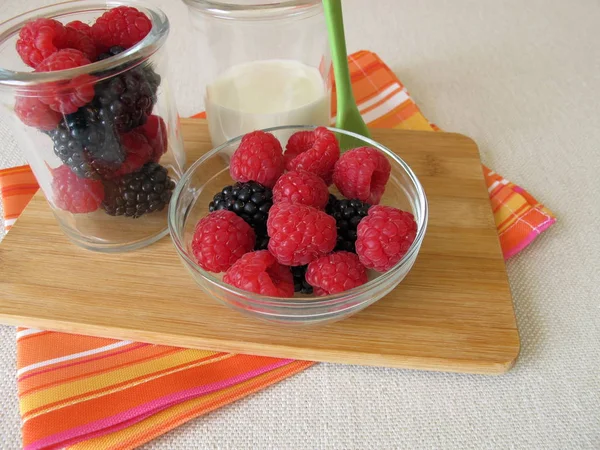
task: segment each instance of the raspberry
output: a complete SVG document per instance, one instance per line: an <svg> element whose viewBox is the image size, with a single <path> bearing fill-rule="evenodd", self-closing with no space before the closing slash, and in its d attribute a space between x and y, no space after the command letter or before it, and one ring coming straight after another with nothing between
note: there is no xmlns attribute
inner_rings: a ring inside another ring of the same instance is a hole
<svg viewBox="0 0 600 450"><path fill-rule="evenodd" d="M85 32L79 30L69 26L65 26L66 34L66 39L65 48L75 49L80 51L91 61L95 61L97 55L96 50L95 44L90 35Z"/></svg>
<svg viewBox="0 0 600 450"><path fill-rule="evenodd" d="M255 181L267 187L272 188L277 180L284 170L284 165L281 145L277 139L272 134L261 131L255 131L245 135L242 139L240 145L233 155L230 162L230 174L234 180L241 182Z"/></svg>
<svg viewBox="0 0 600 450"><path fill-rule="evenodd" d="M155 115L151 115L147 118L147 122L138 129L144 134L152 148L152 161L158 162L162 156L167 150L167 129L165 121L159 116Z"/></svg>
<svg viewBox="0 0 600 450"><path fill-rule="evenodd" d="M274 203L283 202L296 203L314 207L318 209L324 209L328 202L329 198L329 194L327 186L321 178L314 174L306 171L301 170L299 171L290 171L280 177L277 181L273 189L273 199Z"/></svg>
<svg viewBox="0 0 600 450"><path fill-rule="evenodd" d="M285 203L277 203L271 208L267 222L267 231L270 238L268 248L281 264L292 266L299 266L304 265L332 251L335 247L337 235L335 219L324 212L305 205Z"/></svg>
<svg viewBox="0 0 600 450"><path fill-rule="evenodd" d="M274 256L265 250L261 250L245 254L232 265L227 271L223 278L223 281L237 288L267 296L289 298L294 296L294 285L292 273L289 268L278 263Z"/></svg>
<svg viewBox="0 0 600 450"><path fill-rule="evenodd" d="M54 202L57 207L63 210L73 213L87 213L92 212L98 209L104 199L105 195L103 184L99 181L81 178L74 174L68 166L63 165L52 171L53 176L52 187L54 195Z"/></svg>
<svg viewBox="0 0 600 450"><path fill-rule="evenodd" d="M66 84L49 83L44 86L40 92L40 100L54 110L64 114L70 114L76 112L78 108L87 104L93 99L95 94L93 85L94 77L86 74L75 77ZM46 72L64 70L82 66L90 63L90 61L81 51L73 49L63 49L51 55L42 61L37 67L35 72Z"/></svg>
<svg viewBox="0 0 600 450"><path fill-rule="evenodd" d="M148 34L152 27L150 19L143 13L132 7L120 6L109 10L97 19L91 28L91 33L97 48L100 52L104 52L113 46L121 46L127 49L139 42Z"/></svg>
<svg viewBox="0 0 600 450"><path fill-rule="evenodd" d="M126 155L125 159L121 166L115 172L103 174L108 178L114 178L138 171L140 169L147 163L151 161L153 156L153 149L144 135L137 131L132 131L120 135L121 145L125 151ZM97 169L102 172L102 168Z"/></svg>
<svg viewBox="0 0 600 450"><path fill-rule="evenodd" d="M288 166L293 159L303 152L309 150L313 145L316 139L315 135L317 130L308 130L306 131L299 131L291 135L286 145L286 150L284 154L284 160L287 170L294 170Z"/></svg>
<svg viewBox="0 0 600 450"><path fill-rule="evenodd" d="M312 131L302 131L294 133L288 141L284 155L285 161L285 166L287 170L305 170L313 173L321 177L327 185L331 184L334 167L336 162L339 158L340 152L339 144L334 134L330 131L323 127L319 127Z"/></svg>
<svg viewBox="0 0 600 450"><path fill-rule="evenodd" d="M391 170L391 165L385 156L379 151L373 148L367 147L359 147L344 153L336 164L333 176L333 180L336 186L345 197L352 199L357 199L375 205L379 203L384 192L386 184L389 178Z"/></svg>
<svg viewBox="0 0 600 450"><path fill-rule="evenodd" d="M77 20L76 20L66 24L65 27L72 28L84 33L90 37L91 37L91 29L90 25L87 24Z"/></svg>
<svg viewBox="0 0 600 450"><path fill-rule="evenodd" d="M361 263L368 268L381 272L385 272L394 266L406 253L415 239L417 227L412 214L389 206L374 206L369 209L367 217L363 218L359 224L357 230L356 250Z"/></svg>
<svg viewBox="0 0 600 450"><path fill-rule="evenodd" d="M341 251L320 258L310 263L308 266L306 274L306 281L315 288L318 288L324 295L336 294L359 286L367 282L367 275L365 266L359 260L357 255L349 252Z"/></svg>
<svg viewBox="0 0 600 450"><path fill-rule="evenodd" d="M19 32L19 38L16 44L16 49L24 63L35 68L46 58L61 49L66 47L67 40L65 27L59 22L53 19L41 18L32 21L24 25Z"/></svg>
<svg viewBox="0 0 600 450"><path fill-rule="evenodd" d="M17 51L24 62L32 67L36 68L41 64L43 60L62 49L73 49L81 51L91 61L95 60L96 54L96 50L95 45L91 37L86 33L82 27L86 25L78 21L72 22L65 27L59 22L53 19L40 18L28 23L20 30L19 37L16 46Z"/></svg>
<svg viewBox="0 0 600 450"><path fill-rule="evenodd" d="M91 63L88 57L82 52L78 50L69 48L60 50L52 54L43 60L36 68L35 72L49 72L69 69L86 65Z"/></svg>
<svg viewBox="0 0 600 450"><path fill-rule="evenodd" d="M24 124L46 131L50 131L56 127L62 118L61 114L49 108L49 106L41 102L38 98L30 97L17 97L15 103L14 112Z"/></svg>
<svg viewBox="0 0 600 450"><path fill-rule="evenodd" d="M255 234L251 227L241 218L232 212L223 210L213 212L198 221L195 229L191 245L193 253L199 265L205 270L218 273L228 270L235 262L245 254L253 250L255 242Z"/></svg>

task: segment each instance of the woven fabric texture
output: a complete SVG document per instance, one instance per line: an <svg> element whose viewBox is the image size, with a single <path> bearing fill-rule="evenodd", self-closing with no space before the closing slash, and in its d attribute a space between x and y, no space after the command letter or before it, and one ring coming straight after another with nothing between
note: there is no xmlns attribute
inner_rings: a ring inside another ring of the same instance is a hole
<svg viewBox="0 0 600 450"><path fill-rule="evenodd" d="M597 448L600 441L600 380L596 371L600 363L600 320L597 259L600 249L596 224L600 187L598 175L600 130L600 71L594 56L600 46L597 24L600 19L600 5L592 0L574 2L468 1L397 2L384 0L370 3L350 0L344 1L350 51L368 47L377 51L409 88L426 115L446 130L463 132L479 142L484 163L516 182L524 184L555 212L561 220L530 247L507 263L523 345L521 357L512 373L497 378L378 369L321 364L262 392L183 426L147 444L148 448L530 448ZM2 409L0 446L18 449L20 442L16 395L14 329L2 326L0 337L0 401ZM185 9L180 2L159 2L177 25L168 44L176 48L186 34ZM176 90L183 116L201 108L187 100L197 79L183 80ZM32 0L0 5L1 18L38 6L41 2ZM15 150L4 139L0 164L5 167L19 163Z"/></svg>

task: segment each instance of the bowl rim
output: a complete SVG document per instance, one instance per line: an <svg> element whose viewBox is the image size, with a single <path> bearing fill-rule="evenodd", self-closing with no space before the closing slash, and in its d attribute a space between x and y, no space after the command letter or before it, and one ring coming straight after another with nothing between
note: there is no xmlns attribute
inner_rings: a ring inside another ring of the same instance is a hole
<svg viewBox="0 0 600 450"><path fill-rule="evenodd" d="M182 238L177 231L177 205L186 184L204 162L226 148L242 140L243 134L231 139L207 152L195 161L185 172L177 184L168 207L168 222L169 234L180 257L203 278L218 288L240 297L242 301L255 306L298 307L311 307L330 306L346 302L371 290L389 279L411 260L418 251L425 236L428 220L428 201L424 190L417 176L405 161L385 146L367 137L348 131L332 127L325 127L330 131L352 137L378 149L396 162L406 173L416 189L418 205L422 213L417 224L418 229L416 237L406 253L391 269L362 285L340 293L317 297L292 298L274 297L267 296L240 289L226 283L216 277L212 273L202 269L188 252ZM261 131L272 133L277 131L290 130L302 131L316 129L317 125L286 125L262 129Z"/></svg>

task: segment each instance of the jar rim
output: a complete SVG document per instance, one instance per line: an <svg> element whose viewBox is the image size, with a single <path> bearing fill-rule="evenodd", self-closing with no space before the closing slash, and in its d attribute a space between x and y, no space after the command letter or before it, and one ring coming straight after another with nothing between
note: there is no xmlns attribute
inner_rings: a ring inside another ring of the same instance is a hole
<svg viewBox="0 0 600 450"><path fill-rule="evenodd" d="M309 13L316 13L322 9L322 4L321 0L257 0L251 3L243 2L239 0L182 0L189 7L217 18L225 19L248 20L261 20L302 15ZM257 16L251 14L261 14Z"/></svg>
<svg viewBox="0 0 600 450"><path fill-rule="evenodd" d="M105 11L111 8L121 6L129 6L134 7L146 14L151 21L152 27L149 33L138 43L115 56L80 67L52 72L28 72L11 70L0 67L0 88L4 87L15 88L35 86L39 84L68 80L81 75L96 72L109 71L118 67L127 68L137 65L153 54L161 47L169 33L169 20L162 10L145 2L137 0L98 1L90 0L74 0L41 7L18 15L0 23L0 46L18 33L25 23L38 18L55 18L71 14L98 11Z"/></svg>

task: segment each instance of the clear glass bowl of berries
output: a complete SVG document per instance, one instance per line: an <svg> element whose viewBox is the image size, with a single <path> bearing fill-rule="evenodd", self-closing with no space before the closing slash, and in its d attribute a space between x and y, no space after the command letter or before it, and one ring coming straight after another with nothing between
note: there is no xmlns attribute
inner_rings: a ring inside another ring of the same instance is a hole
<svg viewBox="0 0 600 450"><path fill-rule="evenodd" d="M81 0L36 9L0 24L0 120L11 124L10 129L27 159L61 227L74 242L88 249L103 251L120 251L138 248L155 241L167 233L167 210L176 182L182 174L185 161L176 108L167 85L167 58L163 46L169 31L169 23L163 12L142 2L132 1L104 2Z"/></svg>
<svg viewBox="0 0 600 450"><path fill-rule="evenodd" d="M343 319L374 303L392 290L404 279L416 260L427 227L428 207L424 190L411 168L395 153L373 140L340 129L308 126L288 126L256 131L231 140L205 154L186 171L175 190L169 209L169 227L172 239L183 263L201 288L221 303L253 317L285 324L317 324ZM340 150L339 137L343 134L351 136L356 147Z"/></svg>

